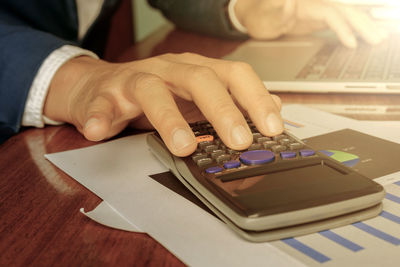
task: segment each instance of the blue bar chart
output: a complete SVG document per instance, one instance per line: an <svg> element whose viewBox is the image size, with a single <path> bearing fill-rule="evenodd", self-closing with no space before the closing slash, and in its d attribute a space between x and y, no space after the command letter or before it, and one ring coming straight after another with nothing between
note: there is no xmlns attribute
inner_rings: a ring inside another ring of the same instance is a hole
<svg viewBox="0 0 400 267"><path fill-rule="evenodd" d="M272 242L273 245L298 259L309 266L353 266L357 264L361 266L370 266L383 260L384 262L379 266L399 266L400 257L400 181L385 187L387 193L383 203L383 211L377 217L364 221L354 223L350 225L313 234L294 238L283 239L279 241Z"/></svg>

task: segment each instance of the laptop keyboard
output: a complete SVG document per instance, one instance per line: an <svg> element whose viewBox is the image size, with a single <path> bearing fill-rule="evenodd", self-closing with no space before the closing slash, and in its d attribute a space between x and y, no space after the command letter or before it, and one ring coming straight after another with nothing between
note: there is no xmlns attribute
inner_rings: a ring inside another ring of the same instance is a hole
<svg viewBox="0 0 400 267"><path fill-rule="evenodd" d="M361 43L360 42L357 49L350 49L343 46L338 42L334 42L325 43L322 47L309 61L296 77L297 80L358 80L362 81L375 80L381 80L385 81L389 80L400 79L400 39L398 35L389 40L376 46L372 46Z"/></svg>

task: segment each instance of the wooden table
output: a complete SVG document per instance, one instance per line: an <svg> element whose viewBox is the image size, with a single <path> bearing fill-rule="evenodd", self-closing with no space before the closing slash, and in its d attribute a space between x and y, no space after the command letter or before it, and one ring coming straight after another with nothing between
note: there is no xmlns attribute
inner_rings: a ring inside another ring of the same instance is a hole
<svg viewBox="0 0 400 267"><path fill-rule="evenodd" d="M0 146L0 266L18 265L55 266L53 265L72 266L80 265L95 266L107 265L118 266L132 265L143 266L183 266L179 260L156 241L146 234L132 233L107 228L92 221L79 212L80 207L90 211L100 203L100 199L43 158L45 154L93 145L94 143L86 140L70 125L41 129L26 129ZM138 59L169 52L179 53L189 51L212 57L222 57L237 47L241 42L217 39L179 31L168 27L155 34L125 51L118 61L124 61ZM381 95L291 94L279 94L285 103L319 104L324 103L373 106L378 105L400 105L400 96ZM399 117L383 114L378 119L400 119ZM352 117L365 119L369 117L353 114ZM371 113L369 118L378 118ZM123 134L131 134L133 131L127 131Z"/></svg>

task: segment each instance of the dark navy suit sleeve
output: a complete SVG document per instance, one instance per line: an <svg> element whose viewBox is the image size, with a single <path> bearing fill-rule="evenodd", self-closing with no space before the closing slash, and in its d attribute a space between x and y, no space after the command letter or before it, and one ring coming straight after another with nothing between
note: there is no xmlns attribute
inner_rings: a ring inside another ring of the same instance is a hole
<svg viewBox="0 0 400 267"><path fill-rule="evenodd" d="M244 34L239 32L232 27L228 18L227 7L229 0L148 0L150 5L162 11L165 17L174 23L178 28L220 37L240 39L249 38Z"/></svg>
<svg viewBox="0 0 400 267"><path fill-rule="evenodd" d="M42 63L51 52L67 43L75 43L77 34L77 23L75 1L63 0L32 0L28 1L20 0L2 0L0 7L0 144L19 130L27 96L33 80Z"/></svg>

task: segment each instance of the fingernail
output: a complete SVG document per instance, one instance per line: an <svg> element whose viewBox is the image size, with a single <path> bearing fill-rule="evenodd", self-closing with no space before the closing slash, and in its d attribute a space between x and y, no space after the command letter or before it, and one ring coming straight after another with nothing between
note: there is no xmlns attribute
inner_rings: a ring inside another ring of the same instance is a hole
<svg viewBox="0 0 400 267"><path fill-rule="evenodd" d="M247 129L242 125L239 125L234 127L231 133L231 142L235 145L241 145L249 143L251 137Z"/></svg>
<svg viewBox="0 0 400 267"><path fill-rule="evenodd" d="M266 125L269 130L271 134L278 134L282 132L283 130L283 124L282 120L278 117L278 115L274 113L270 113L267 118L266 121Z"/></svg>
<svg viewBox="0 0 400 267"><path fill-rule="evenodd" d="M177 129L174 133L172 138L173 144L173 145L177 151L178 151L194 143L195 141L195 140L192 133L187 130L183 129Z"/></svg>
<svg viewBox="0 0 400 267"><path fill-rule="evenodd" d="M93 125L98 123L100 121L96 118L90 118L86 123L84 127L84 129L86 129L92 126Z"/></svg>

